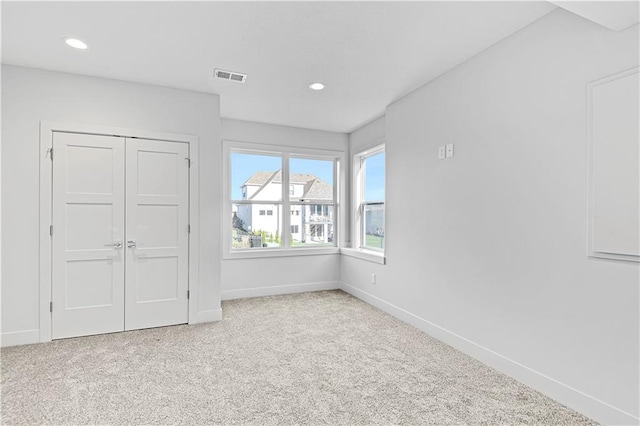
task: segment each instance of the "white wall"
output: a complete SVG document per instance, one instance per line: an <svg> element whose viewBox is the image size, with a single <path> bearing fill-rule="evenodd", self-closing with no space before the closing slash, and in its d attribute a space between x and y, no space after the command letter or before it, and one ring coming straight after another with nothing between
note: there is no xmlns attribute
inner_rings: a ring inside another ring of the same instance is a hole
<svg viewBox="0 0 640 426"><path fill-rule="evenodd" d="M339 281L340 257L337 253L326 255L311 255L246 259L223 259L221 265L222 299L228 299L242 297L251 297L300 291L307 291L332 288L337 288ZM226 119L222 119L221 137L223 141L247 142L259 144L293 146L306 148L335 150L346 152L348 145L348 135L344 134Z"/></svg>
<svg viewBox="0 0 640 426"><path fill-rule="evenodd" d="M99 125L195 135L199 137L200 179L200 204L199 319L204 320L211 319L220 313L219 248L219 207L220 189L217 164L220 164L220 123L219 96L139 84L3 65L2 74L2 329L3 344L38 342L39 313L38 252L39 176L39 121L54 121L67 123Z"/></svg>
<svg viewBox="0 0 640 426"><path fill-rule="evenodd" d="M386 130L386 116L379 117L356 130L349 135L349 144L350 154L356 154L360 151L368 148L373 144L385 142Z"/></svg>
<svg viewBox="0 0 640 426"><path fill-rule="evenodd" d="M386 118L387 199L386 266L342 256L341 277L345 289L419 327L601 422L624 424L639 423L639 266L635 263L587 258L587 146L586 83L639 65L638 25L618 34L559 9L388 107ZM381 136L380 122L376 121L351 135L351 149ZM455 157L438 161L437 146L455 143ZM377 285L369 285L369 273L377 273Z"/></svg>

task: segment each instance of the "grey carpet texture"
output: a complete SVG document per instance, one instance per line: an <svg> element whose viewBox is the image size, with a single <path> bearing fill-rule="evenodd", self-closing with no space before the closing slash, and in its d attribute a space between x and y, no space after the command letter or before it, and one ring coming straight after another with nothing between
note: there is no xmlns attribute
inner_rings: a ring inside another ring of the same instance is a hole
<svg viewBox="0 0 640 426"><path fill-rule="evenodd" d="M523 424L546 425L585 425L594 423L583 416L340 290L236 300L223 302L224 321L190 326L178 326L69 339L47 343L6 348L2 350L2 424L168 424L200 425L211 424L284 425L302 424L357 425L502 425Z"/></svg>

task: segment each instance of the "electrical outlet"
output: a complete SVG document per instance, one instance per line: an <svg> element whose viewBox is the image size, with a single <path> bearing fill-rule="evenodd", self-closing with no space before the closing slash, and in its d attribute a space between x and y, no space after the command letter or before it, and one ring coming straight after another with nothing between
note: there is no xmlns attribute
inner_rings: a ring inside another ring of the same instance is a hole
<svg viewBox="0 0 640 426"><path fill-rule="evenodd" d="M444 159L445 157L445 146L439 146L438 149L438 159Z"/></svg>
<svg viewBox="0 0 640 426"><path fill-rule="evenodd" d="M452 144L447 144L446 147L446 156L447 158L455 156L454 155L454 145Z"/></svg>
<svg viewBox="0 0 640 426"><path fill-rule="evenodd" d="M376 276L373 272L371 275L371 284L375 285L376 283Z"/></svg>

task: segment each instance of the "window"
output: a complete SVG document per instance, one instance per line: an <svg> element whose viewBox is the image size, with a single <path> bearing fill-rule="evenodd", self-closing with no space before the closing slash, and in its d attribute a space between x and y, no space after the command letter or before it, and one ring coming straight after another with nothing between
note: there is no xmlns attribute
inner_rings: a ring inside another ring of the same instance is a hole
<svg viewBox="0 0 640 426"><path fill-rule="evenodd" d="M298 185L303 189L294 196L290 196L290 201L295 210L301 215L295 218L295 222L300 222L302 233L298 236L294 236L292 246L335 246L334 240L328 236L333 234L334 223L335 193L334 177L335 169L335 161L322 159L315 159L296 156L291 156L290 161L290 180L294 185Z"/></svg>
<svg viewBox="0 0 640 426"><path fill-rule="evenodd" d="M355 191L358 209L354 227L356 231L355 239L359 248L383 251L385 246L385 157L384 144L356 155L354 159L355 182L356 186Z"/></svg>
<svg viewBox="0 0 640 426"><path fill-rule="evenodd" d="M232 216L231 227L224 229L225 246L230 247L225 253L268 253L278 249L288 249L292 252L304 248L332 248L336 247L338 200L338 181L340 161L344 154L337 151L324 151L295 148L285 149L280 147L232 142L225 142L225 199Z"/></svg>
<svg viewBox="0 0 640 426"><path fill-rule="evenodd" d="M310 235L314 237L318 237L319 238L323 236L324 232L324 228L320 225L311 225L310 228Z"/></svg>

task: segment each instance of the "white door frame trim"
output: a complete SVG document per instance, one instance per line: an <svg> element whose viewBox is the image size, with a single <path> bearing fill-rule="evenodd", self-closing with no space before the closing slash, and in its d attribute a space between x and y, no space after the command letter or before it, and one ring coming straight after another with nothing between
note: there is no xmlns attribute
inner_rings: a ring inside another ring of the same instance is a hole
<svg viewBox="0 0 640 426"><path fill-rule="evenodd" d="M156 140L185 143L189 144L190 169L189 174L190 187L189 192L189 218L191 229L189 241L189 324L198 323L199 253L199 175L198 142L198 136L134 129L93 125L40 121L40 147L39 170L40 174L39 197L39 294L39 342L46 342L51 341L51 320L50 303L52 295L52 240L50 234L50 227L52 223L52 162L49 155L52 148L53 132L80 133Z"/></svg>

